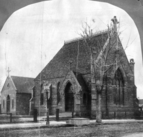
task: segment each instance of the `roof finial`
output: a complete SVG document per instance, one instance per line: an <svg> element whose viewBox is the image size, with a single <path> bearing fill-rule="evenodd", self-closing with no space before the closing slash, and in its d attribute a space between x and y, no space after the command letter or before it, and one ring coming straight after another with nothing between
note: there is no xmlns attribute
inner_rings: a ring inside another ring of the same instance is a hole
<svg viewBox="0 0 143 137"><path fill-rule="evenodd" d="M110 20L113 22L113 28L114 32L117 32L117 24L119 24L118 20L117 19L115 15L114 18Z"/></svg>

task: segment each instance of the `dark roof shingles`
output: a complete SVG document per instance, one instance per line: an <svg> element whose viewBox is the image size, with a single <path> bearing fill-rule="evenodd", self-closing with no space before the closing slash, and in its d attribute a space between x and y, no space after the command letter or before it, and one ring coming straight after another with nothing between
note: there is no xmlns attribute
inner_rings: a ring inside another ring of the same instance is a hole
<svg viewBox="0 0 143 137"><path fill-rule="evenodd" d="M32 78L25 77L11 76L12 79L16 87L18 93L31 93L31 91L34 86L34 79Z"/></svg>
<svg viewBox="0 0 143 137"><path fill-rule="evenodd" d="M71 65L71 69L74 71L77 71L81 73L86 73L90 72L90 55L89 48L85 43L83 39L77 39L79 40L72 41L68 43L65 43L64 45L54 57L47 65L39 74L36 78L35 80L41 79L41 80L45 79L61 77L64 77L70 69L70 61L72 61ZM101 44L103 47L103 44L107 38L107 32L93 37L92 38L92 44L95 45L98 43L103 43ZM78 45L79 47L78 65L78 71L77 68L77 63ZM103 40L102 38L103 34L105 36Z"/></svg>

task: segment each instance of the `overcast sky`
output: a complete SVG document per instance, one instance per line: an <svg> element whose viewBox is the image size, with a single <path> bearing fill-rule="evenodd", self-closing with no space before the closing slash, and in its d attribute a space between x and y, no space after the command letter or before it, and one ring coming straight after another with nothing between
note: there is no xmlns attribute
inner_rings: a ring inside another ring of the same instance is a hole
<svg viewBox="0 0 143 137"><path fill-rule="evenodd" d="M141 49L140 40L139 36L138 31L133 21L126 12L116 7L109 4L89 1L87 0L54 0L47 2L43 2L31 5L21 9L12 14L5 24L0 34L0 73L0 83L1 88L7 75L6 69L9 67L11 71L10 74L13 75L21 76L36 77L47 63L48 63L59 50L63 46L64 42L75 38L79 37L79 33L81 29L82 23L86 21L97 31L107 29L107 26L110 22L111 18L116 15L120 23L120 30L123 31L120 37L123 45L125 48L128 44L126 51L128 59L134 58L135 62L135 81L137 88L139 98L143 98L142 90L143 86L143 73L141 53ZM95 25L90 21L93 19L95 20Z"/></svg>

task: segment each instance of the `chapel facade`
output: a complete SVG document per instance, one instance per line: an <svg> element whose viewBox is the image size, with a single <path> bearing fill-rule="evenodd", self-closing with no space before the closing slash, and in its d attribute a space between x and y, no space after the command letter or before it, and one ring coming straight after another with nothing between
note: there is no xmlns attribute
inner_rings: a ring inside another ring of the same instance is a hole
<svg viewBox="0 0 143 137"><path fill-rule="evenodd" d="M33 99L34 101L34 106L38 111L40 115L46 115L47 109L48 107L50 114L55 114L57 108L59 108L60 112L70 112L74 109L75 115L79 116L96 117L96 104L97 100L96 85L95 87L96 81L100 79L100 70L94 69L92 61L97 61L100 65L99 56L102 54L106 54L110 47L110 46L114 47L109 51L109 55L106 60L109 67L103 77L103 87L101 97L101 104L102 118L134 118L137 110L136 97L136 87L134 81L134 60L132 59L128 61L126 54L122 46L120 39L114 31L112 35L108 40L109 35L108 31L101 32L92 36L89 41L93 51L93 55L91 58L90 48L85 44L85 40L83 38L74 40L64 43L63 47L59 51L54 57L47 65L39 74L35 79L35 83ZM97 51L96 46L100 44L100 48ZM101 49L105 48L105 51L102 53ZM116 52L120 53L115 55L115 51Z"/></svg>
<svg viewBox="0 0 143 137"><path fill-rule="evenodd" d="M6 114L7 112L7 114L11 113L17 115L29 115L31 111L32 107L31 100L33 92L34 83L34 79L32 78L16 76L7 76L7 77L3 86L1 93L1 113Z"/></svg>

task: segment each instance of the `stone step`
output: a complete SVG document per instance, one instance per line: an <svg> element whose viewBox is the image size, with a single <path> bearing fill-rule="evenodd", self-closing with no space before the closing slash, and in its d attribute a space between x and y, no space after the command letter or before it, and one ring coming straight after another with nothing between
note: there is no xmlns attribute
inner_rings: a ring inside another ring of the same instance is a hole
<svg viewBox="0 0 143 137"><path fill-rule="evenodd" d="M87 125L90 123L90 120L86 118L71 118L69 119L65 122L69 125L74 125L78 126Z"/></svg>

